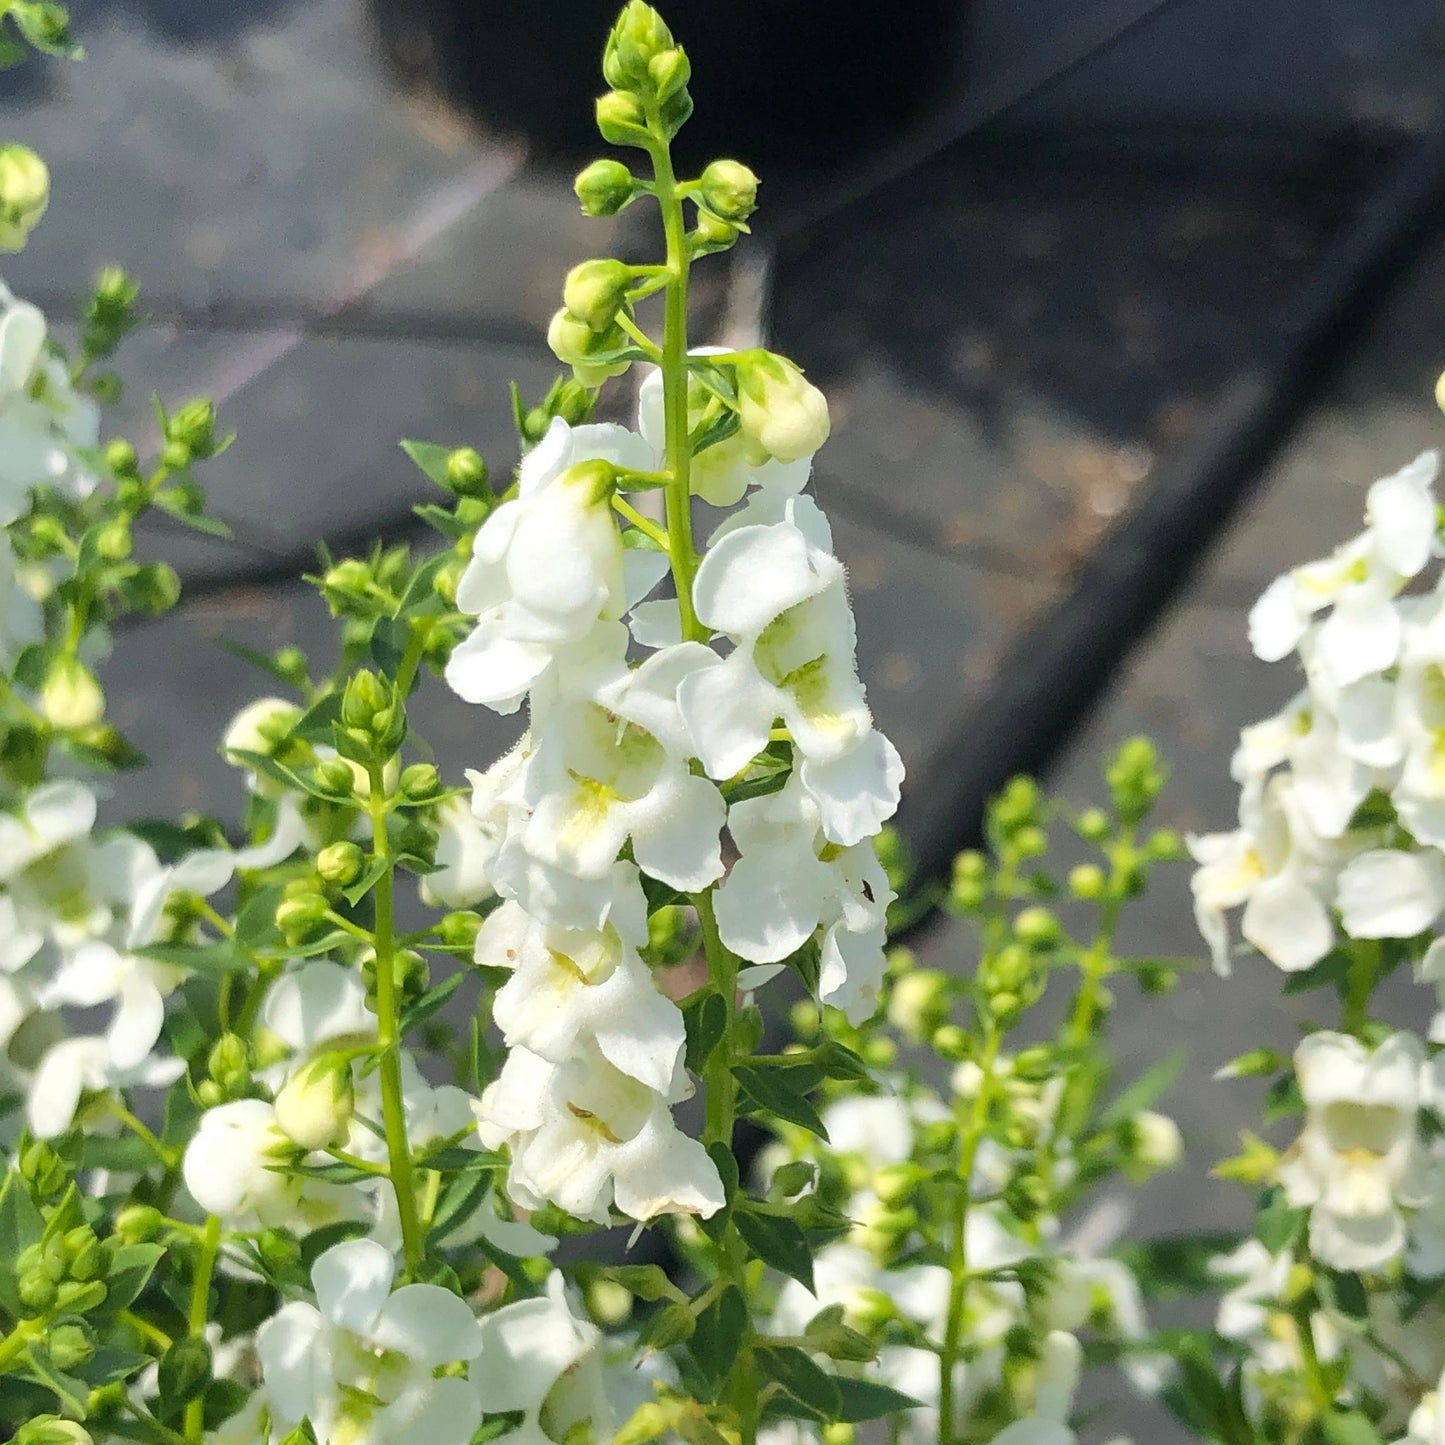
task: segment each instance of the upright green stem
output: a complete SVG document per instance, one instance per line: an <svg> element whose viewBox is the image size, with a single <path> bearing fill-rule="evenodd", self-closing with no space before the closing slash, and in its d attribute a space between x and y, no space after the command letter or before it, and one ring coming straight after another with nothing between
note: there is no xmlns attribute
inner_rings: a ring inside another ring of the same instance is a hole
<svg viewBox="0 0 1445 1445"><path fill-rule="evenodd" d="M411 1154L405 1120L400 1050L399 1012L395 976L394 868L386 822L386 790L382 765L374 764L369 768L370 792L368 803L375 855L386 864L374 888L378 1034L384 1131L391 1181L397 1204L407 1270L414 1273L425 1257L425 1239L418 1215Z"/></svg>
<svg viewBox="0 0 1445 1445"><path fill-rule="evenodd" d="M216 1215L207 1215L193 1279L188 1316L188 1333L191 1339L204 1341L208 1320L210 1289L221 1241L221 1221ZM184 1438L193 1445L200 1445L204 1438L204 1396L198 1396L187 1403L184 1416Z"/></svg>
<svg viewBox="0 0 1445 1445"><path fill-rule="evenodd" d="M951 1280L948 1310L940 1356L940 1445L953 1445L956 1435L955 1377L962 1353L968 1278L967 1223L972 1200L972 1182L979 1150L987 1130L996 1067L1003 1034L996 1024L989 1024L979 1065L981 1076L968 1118L960 1124L957 1191L952 1210L949 1264Z"/></svg>
<svg viewBox="0 0 1445 1445"><path fill-rule="evenodd" d="M650 148L666 243L665 318L661 362L663 376L667 481L664 493L669 560L680 611L682 637L687 640L708 642L710 631L697 619L692 596L698 561L692 534L688 400L688 294L690 261L683 208L669 147L654 105L649 118L655 144ZM738 962L720 939L710 890L694 896L711 983L727 1005L726 1028L704 1071L706 1114L704 1142L731 1149L736 1120L736 1085L734 1077ZM753 1348L754 1332L750 1322L728 1382L728 1399L736 1411L742 1445L756 1445L758 1417ZM717 1251L720 1276L735 1286L747 1303L746 1251L731 1224Z"/></svg>
<svg viewBox="0 0 1445 1445"><path fill-rule="evenodd" d="M1383 944L1378 940L1352 940L1349 947L1350 959L1348 969L1342 1027L1346 1033L1361 1035L1369 1021L1369 1007L1371 998L1383 961Z"/></svg>

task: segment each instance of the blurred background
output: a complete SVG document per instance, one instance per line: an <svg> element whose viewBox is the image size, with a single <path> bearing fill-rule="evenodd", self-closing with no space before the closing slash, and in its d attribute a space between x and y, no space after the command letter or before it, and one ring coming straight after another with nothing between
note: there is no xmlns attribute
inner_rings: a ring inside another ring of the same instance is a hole
<svg viewBox="0 0 1445 1445"><path fill-rule="evenodd" d="M1139 730L1155 737L1175 769L1159 820L1182 830L1229 827L1235 801L1226 766L1239 727L1282 704L1294 680L1249 658L1244 613L1278 570L1329 549L1357 527L1367 483L1445 437L1431 394L1445 353L1445 15L1433 0L673 0L666 15L695 60L694 157L733 152L764 176L754 242L702 267L697 332L770 339L831 394L836 428L815 479L852 577L863 671L877 713L911 768L901 826L928 872L972 840L982 799L1016 769L1040 770L1071 800L1098 799L1100 751ZM113 427L154 444L148 399L213 394L238 441L205 478L234 541L152 533L145 545L181 565L189 599L177 615L124 632L108 675L114 715L157 764L116 786L112 818L197 809L238 816L239 781L213 751L227 718L270 685L225 657L219 639L328 652L332 624L299 577L321 537L338 547L405 537L426 484L395 447L399 437L477 446L496 468L514 459L506 382L539 396L555 370L541 335L568 266L595 253L651 257L644 207L614 223L582 218L569 179L590 155L590 102L609 0L74 0L86 64L33 63L0 79L5 135L40 150L54 173L50 217L5 280L62 318L102 261L120 261L139 277L149 322L121 355L130 390ZM1260 1106L1250 1086L1208 1080L1242 1044L1291 1045L1296 1020L1263 962L1225 984L1196 971L1163 1001L1119 997L1119 1039L1127 1072L1182 1041L1192 1062L1170 1100L1197 1162L1147 1189L1131 1230L1231 1228L1245 1201L1203 1174ZM448 773L488 763L511 738L513 724L430 691L417 721ZM1138 909L1125 943L1151 955L1200 956L1181 867ZM962 930L936 919L910 942L941 967L968 956ZM1166 1440L1168 1428L1126 1409L1109 1421Z"/></svg>

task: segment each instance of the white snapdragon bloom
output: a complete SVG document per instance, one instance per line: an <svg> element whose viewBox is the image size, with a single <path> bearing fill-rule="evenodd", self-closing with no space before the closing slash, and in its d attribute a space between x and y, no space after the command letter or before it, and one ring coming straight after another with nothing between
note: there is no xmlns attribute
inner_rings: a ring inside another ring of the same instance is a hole
<svg viewBox="0 0 1445 1445"><path fill-rule="evenodd" d="M1227 911L1244 904L1241 929L1245 939L1285 972L1308 969L1328 952L1334 941L1334 928L1328 911L1338 867L1343 860L1342 845L1331 845L1313 833L1294 794L1291 780L1285 773L1249 780L1242 789L1239 808L1240 827L1235 832L1189 837L1188 847L1199 866L1191 879L1196 922L1211 951L1216 972L1226 976L1231 969Z"/></svg>
<svg viewBox="0 0 1445 1445"><path fill-rule="evenodd" d="M1081 1371L1082 1348L1075 1336L1063 1331L1051 1331L1042 1342L1042 1352L1035 1374L1031 1416L1015 1421L994 1438L990 1445L1076 1445L1077 1437L1067 1423Z"/></svg>
<svg viewBox="0 0 1445 1445"><path fill-rule="evenodd" d="M1343 867L1338 880L1337 904L1345 932L1356 938L1410 938L1428 929L1445 909L1445 860L1435 851L1410 852L1388 849L1373 849L1359 854Z"/></svg>
<svg viewBox="0 0 1445 1445"><path fill-rule="evenodd" d="M277 1433L284 1433L308 1419L320 1445L467 1445L481 1420L482 1404L469 1382L457 1376L436 1377L436 1368L473 1360L483 1347L482 1330L467 1304L448 1290L428 1284L410 1284L392 1292L395 1268L391 1253L372 1240L353 1240L333 1246L318 1258L311 1273L317 1304L288 1302L257 1333L257 1348Z"/></svg>
<svg viewBox="0 0 1445 1445"><path fill-rule="evenodd" d="M584 1439L609 1439L614 1423L605 1385L604 1338L595 1326L574 1316L568 1304L562 1274L554 1272L548 1277L545 1296L513 1303L485 1317L481 1322L482 1346L470 1365L470 1380L486 1413L522 1411L523 1419L506 1437L516 1445L552 1445L580 1426L589 1426Z"/></svg>
<svg viewBox="0 0 1445 1445"><path fill-rule="evenodd" d="M1428 450L1406 468L1373 484L1367 496L1366 531L1337 550L1330 558L1294 569L1271 584L1250 613L1250 640L1256 655L1267 661L1280 660L1299 645L1316 613L1329 606L1331 613L1320 627L1317 642L1319 661L1336 683L1344 685L1392 667L1399 658L1403 622L1393 602L1400 590L1426 566L1434 547L1436 505L1432 489L1439 465L1438 454Z"/></svg>
<svg viewBox="0 0 1445 1445"><path fill-rule="evenodd" d="M438 836L434 859L436 869L420 880L420 891L423 901L433 907L468 908L492 897L494 892L488 873L494 853L492 832L474 813L469 800L453 796L438 807L436 822Z"/></svg>
<svg viewBox="0 0 1445 1445"><path fill-rule="evenodd" d="M669 1092L686 1036L681 1011L659 989L637 950L647 939L646 902L634 867L618 862L617 903L602 929L567 929L534 920L513 902L505 903L487 918L477 938L475 957L478 964L511 969L512 977L495 995L494 1018L509 1048L522 1047L554 1064L565 1063L581 1041L592 1040L608 1063L658 1093Z"/></svg>
<svg viewBox="0 0 1445 1445"><path fill-rule="evenodd" d="M282 976L269 988L261 1010L261 1022L303 1062L322 1050L376 1038L377 1018L366 1006L365 987L357 971L323 958L306 962L299 970Z"/></svg>
<svg viewBox="0 0 1445 1445"><path fill-rule="evenodd" d="M99 436L99 412L94 402L75 391L64 363L47 348L47 322L38 308L17 299L0 283L0 525L11 522L25 511L31 489L46 484L78 498L93 488L93 480L76 459L76 448L95 446Z"/></svg>
<svg viewBox="0 0 1445 1445"><path fill-rule="evenodd" d="M567 648L586 655L589 637L600 620L622 618L629 602L623 544L608 496L598 489L596 471L583 464L597 460L646 471L652 465L652 451L638 435L612 423L572 427L560 418L521 462L517 497L498 506L477 532L471 561L458 584L457 608L478 619L474 632L456 648L447 667L447 680L459 696L509 714ZM661 554L635 554L626 566L638 569L634 601L659 581L666 564Z"/></svg>
<svg viewBox="0 0 1445 1445"><path fill-rule="evenodd" d="M734 642L729 656L682 679L678 698L701 761L711 777L726 780L745 768L767 743L776 718L782 718L797 748L801 783L818 805L828 839L848 847L875 833L896 808L904 770L895 748L874 726L856 669L854 625L842 566L831 554L827 524L811 499L800 497L788 501L785 520L775 524L741 526L714 542L698 570L693 594L699 619Z"/></svg>
<svg viewBox="0 0 1445 1445"><path fill-rule="evenodd" d="M725 944L741 957L756 963L773 963L789 957L822 926L820 998L845 1010L853 1022L860 1022L876 1010L877 992L886 968L884 952L887 908L895 896L870 840L844 848L826 838L820 808L796 775L777 793L734 803L729 815L729 828L740 854L714 899L720 934Z"/></svg>
<svg viewBox="0 0 1445 1445"><path fill-rule="evenodd" d="M685 1080L664 1096L610 1065L595 1048L581 1048L563 1065L554 1065L522 1048L513 1048L497 1080L489 1086L478 1105L479 1135L485 1148L508 1146L512 1154L507 1193L522 1208L537 1209L550 1200L575 1217L607 1223L610 1205L640 1222L664 1213L688 1213L708 1217L726 1202L716 1168L699 1142L678 1130L668 1107L688 1094Z"/></svg>
<svg viewBox="0 0 1445 1445"><path fill-rule="evenodd" d="M274 1106L260 1099L244 1099L218 1106L204 1113L185 1151L182 1172L187 1188L200 1206L235 1227L242 1227L240 1221L257 1221L265 1227L289 1221L299 1192L297 1180L275 1171L271 1166L295 1155L295 1149L276 1125Z"/></svg>
<svg viewBox="0 0 1445 1445"><path fill-rule="evenodd" d="M654 654L633 671L620 662L589 698L570 697L551 702L542 717L534 716L533 753L527 764L522 797L529 814L521 842L530 857L586 881L606 877L623 845L630 840L635 861L644 872L686 893L699 891L723 875L720 834L727 808L713 784L691 773L689 737L677 704L679 683L716 659L702 644L686 643ZM520 896L529 912L546 915L534 898Z"/></svg>
<svg viewBox="0 0 1445 1445"><path fill-rule="evenodd" d="M1279 1176L1292 1206L1310 1208L1310 1248L1321 1262L1342 1270L1376 1269L1394 1259L1406 1245L1406 1228L1402 1208L1420 1204L1417 1120L1423 1051L1419 1041L1408 1033L1396 1033L1372 1052L1351 1036L1322 1031L1308 1036L1295 1052L1296 1073L1306 1108L1306 1126L1281 1163Z"/></svg>
<svg viewBox="0 0 1445 1445"><path fill-rule="evenodd" d="M691 492L717 508L730 507L741 501L751 486L776 496L794 496L806 485L812 470L812 454L784 462L768 455L759 461L748 438L740 430L692 457L690 469ZM659 456L665 449L664 387L661 369L651 368L642 381L638 396L638 431ZM695 381L689 385L689 431L699 425L713 395ZM699 347L690 354L697 356L727 354L726 347Z"/></svg>

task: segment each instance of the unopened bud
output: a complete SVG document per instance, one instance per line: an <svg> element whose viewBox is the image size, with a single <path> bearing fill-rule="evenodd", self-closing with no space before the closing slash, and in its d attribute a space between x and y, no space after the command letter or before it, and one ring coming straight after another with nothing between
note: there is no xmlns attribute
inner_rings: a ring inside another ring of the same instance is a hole
<svg viewBox="0 0 1445 1445"><path fill-rule="evenodd" d="M357 770L345 759L334 757L323 760L317 764L313 776L316 787L323 793L349 798L357 791Z"/></svg>
<svg viewBox="0 0 1445 1445"><path fill-rule="evenodd" d="M655 57L675 47L672 34L660 14L643 0L630 0L623 10L608 37L604 50L603 73L609 84L621 90L651 86L650 66Z"/></svg>
<svg viewBox="0 0 1445 1445"><path fill-rule="evenodd" d="M50 1201L69 1185L70 1173L64 1162L52 1147L44 1140L30 1139L20 1152L19 1172L35 1198L42 1202Z"/></svg>
<svg viewBox="0 0 1445 1445"><path fill-rule="evenodd" d="M74 656L62 656L53 663L42 687L40 698L42 713L52 726L63 731L91 728L100 722L104 714L104 694L93 674Z"/></svg>
<svg viewBox="0 0 1445 1445"><path fill-rule="evenodd" d="M699 198L708 211L723 221L735 223L746 222L756 208L759 179L747 166L732 160L719 160L711 163L702 174L699 184Z"/></svg>
<svg viewBox="0 0 1445 1445"><path fill-rule="evenodd" d="M21 1426L12 1438L13 1445L94 1445L93 1437L80 1423L53 1415L41 1415L33 1418Z"/></svg>
<svg viewBox="0 0 1445 1445"><path fill-rule="evenodd" d="M691 63L682 47L672 47L653 56L648 66L648 79L664 107L685 89L691 78Z"/></svg>
<svg viewBox="0 0 1445 1445"><path fill-rule="evenodd" d="M593 333L602 333L611 328L625 305L627 293L633 278L631 268L619 259L600 258L583 262L569 271L564 284L564 306L569 313L584 322Z"/></svg>
<svg viewBox="0 0 1445 1445"><path fill-rule="evenodd" d="M415 802L423 802L435 797L441 790L441 780L437 767L430 763L416 763L405 768L400 775L399 786L401 793L409 800Z"/></svg>
<svg viewBox="0 0 1445 1445"><path fill-rule="evenodd" d="M437 927L438 938L445 947L469 951L474 947L482 926L482 917L474 912L460 910L449 913L442 918Z"/></svg>
<svg viewBox="0 0 1445 1445"><path fill-rule="evenodd" d="M596 384L610 376L623 374L631 364L626 361L606 361L600 359L626 346L629 338L617 327L598 333L594 332L586 321L574 315L564 307L554 317L548 330L548 344L559 360L573 367L578 380L585 385Z"/></svg>
<svg viewBox="0 0 1445 1445"><path fill-rule="evenodd" d="M166 428L166 441L183 444L191 458L206 459L214 455L216 449L214 404L208 399L200 398L187 403L171 416Z"/></svg>
<svg viewBox="0 0 1445 1445"><path fill-rule="evenodd" d="M329 845L318 853L316 860L317 873L326 883L338 887L347 887L356 882L364 867L365 855L360 846L348 839Z"/></svg>
<svg viewBox="0 0 1445 1445"><path fill-rule="evenodd" d="M138 455L133 444L121 437L107 444L105 452L106 463L112 473L118 476L134 476L138 471Z"/></svg>
<svg viewBox="0 0 1445 1445"><path fill-rule="evenodd" d="M603 138L613 144L647 147L651 140L643 107L634 96L614 89L600 97L596 103L596 123Z"/></svg>
<svg viewBox="0 0 1445 1445"><path fill-rule="evenodd" d="M16 143L0 147L0 251L17 252L24 248L30 232L38 223L47 209L50 192L49 172L43 160L27 147Z"/></svg>
<svg viewBox="0 0 1445 1445"><path fill-rule="evenodd" d="M298 942L325 920L330 904L323 894L307 893L299 896L286 898L278 905L275 915L276 924L288 941Z"/></svg>
<svg viewBox="0 0 1445 1445"><path fill-rule="evenodd" d="M462 447L454 450L448 455L446 463L446 474L448 485L455 494L461 496L476 496L485 493L487 489L488 471L484 460L478 451L471 447Z"/></svg>
<svg viewBox="0 0 1445 1445"><path fill-rule="evenodd" d="M1172 1118L1154 1111L1142 1111L1131 1118L1122 1132L1122 1142L1131 1162L1141 1170L1150 1173L1175 1168L1183 1158L1183 1140L1178 1126Z"/></svg>
<svg viewBox="0 0 1445 1445"><path fill-rule="evenodd" d="M229 1092L238 1092L246 1087L250 1080L251 1063L249 1047L245 1039L236 1034L230 1032L221 1035L208 1054L207 1071L211 1078L221 1085Z"/></svg>
<svg viewBox="0 0 1445 1445"><path fill-rule="evenodd" d="M694 250L698 254L713 254L733 246L741 233L737 224L722 219L703 209L698 215L693 237Z"/></svg>
<svg viewBox="0 0 1445 1445"><path fill-rule="evenodd" d="M927 1037L946 1020L950 1002L950 988L948 976L937 970L916 970L899 978L892 988L887 1010L889 1021L911 1038L921 1040Z"/></svg>
<svg viewBox="0 0 1445 1445"><path fill-rule="evenodd" d="M1097 901L1103 897L1107 889L1107 879L1102 869L1094 864L1083 864L1071 869L1068 876L1068 886L1073 897L1085 901Z"/></svg>
<svg viewBox="0 0 1445 1445"><path fill-rule="evenodd" d="M576 178L574 189L584 212L592 217L608 217L618 213L633 200L637 193L637 182L625 165L613 159L599 159L584 169Z"/></svg>
<svg viewBox="0 0 1445 1445"><path fill-rule="evenodd" d="M347 1139L354 1107L354 1089L350 1064L343 1056L328 1053L304 1065L284 1086L275 1099L276 1124L282 1133L299 1147L309 1151L340 1146Z"/></svg>
<svg viewBox="0 0 1445 1445"><path fill-rule="evenodd" d="M798 366L781 357L761 349L742 354L736 364L739 422L742 433L757 450L780 461L796 461L810 456L826 442L830 429L828 407L822 392L806 380Z"/></svg>
<svg viewBox="0 0 1445 1445"><path fill-rule="evenodd" d="M160 1210L151 1205L133 1204L123 1209L115 1219L115 1233L125 1243L140 1243L153 1241L165 1227L165 1220Z"/></svg>
<svg viewBox="0 0 1445 1445"><path fill-rule="evenodd" d="M223 736L222 753L242 751L269 757L273 756L300 716L300 710L296 705L281 698L264 697L246 706L231 720Z"/></svg>
<svg viewBox="0 0 1445 1445"><path fill-rule="evenodd" d="M76 1319L57 1323L48 1330L45 1339L46 1350L55 1366L63 1373L70 1373L86 1366L96 1353L97 1345L94 1333L84 1321Z"/></svg>

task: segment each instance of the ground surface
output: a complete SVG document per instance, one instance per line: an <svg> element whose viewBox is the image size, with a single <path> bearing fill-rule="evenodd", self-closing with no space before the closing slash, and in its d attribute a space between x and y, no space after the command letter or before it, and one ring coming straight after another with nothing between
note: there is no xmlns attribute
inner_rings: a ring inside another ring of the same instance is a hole
<svg viewBox="0 0 1445 1445"><path fill-rule="evenodd" d="M154 535L146 545L182 559L192 599L172 618L123 633L108 675L116 717L159 764L117 785L110 816L240 808L236 779L213 752L225 720L266 685L232 666L216 639L328 650L331 625L310 590L292 580L316 535L400 534L425 485L394 446L400 436L478 445L497 466L511 460L505 382L540 390L553 371L540 337L564 267L609 245L608 227L578 217L566 185L446 114L393 93L347 0L216 8L198 29L186 4L77 5L92 61L5 85L5 129L49 158L56 192L41 242L7 268L7 281L60 313L102 260L120 259L137 273L153 318L123 358L133 387L117 427L148 443L147 391L173 402L211 392L239 442L209 473L216 510L234 522L234 544ZM953 721L988 695L1004 651L1168 460L1209 426L1227 383L1267 341L1275 317L1356 212L1387 157L1358 147L1323 173L1286 148L1250 147L1163 168L1147 147L995 141L945 160L807 238L776 272L775 335L832 393L838 426L816 480L853 580L863 669L879 716L917 775L929 770ZM1326 550L1356 526L1365 484L1445 436L1429 394L1445 355L1445 242L1417 266L1266 476L1181 603L1160 621L1050 775L1071 799L1093 798L1100 749L1140 729L1157 738L1176 766L1160 819L1182 829L1226 826L1234 803L1225 765L1238 728L1286 698L1293 680L1248 658L1243 614L1275 571ZM1245 1043L1290 1043L1295 1012L1278 1002L1278 979L1262 964L1224 984L1198 973L1163 1003L1121 998L1118 1039L1128 1069L1183 1041L1193 1060L1172 1101L1202 1160L1218 1155L1258 1104L1248 1087L1210 1084L1210 1071ZM432 691L417 716L446 770L485 765L511 736L512 725ZM1229 1227L1245 1204L1226 1187L1181 1174L1152 1187L1139 1206L1143 1230ZM1198 955L1181 869L1142 906L1131 935L1150 953ZM918 944L927 959L962 958L967 944L946 924Z"/></svg>

